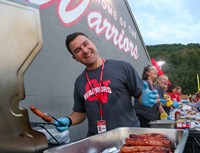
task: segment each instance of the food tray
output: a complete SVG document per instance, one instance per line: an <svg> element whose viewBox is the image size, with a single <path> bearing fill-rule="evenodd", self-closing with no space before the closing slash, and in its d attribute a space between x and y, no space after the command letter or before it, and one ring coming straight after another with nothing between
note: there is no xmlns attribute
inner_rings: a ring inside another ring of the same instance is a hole
<svg viewBox="0 0 200 153"><path fill-rule="evenodd" d="M119 128L103 133L90 137L69 144L63 145L49 149L45 150L44 153L103 153L101 152L108 148L115 147L118 149L122 147L122 146L125 142L125 138L129 136L129 134L133 134L154 133L159 133L163 134L168 137L167 138L173 142L177 142L177 145L175 149L174 153L183 153L184 149L187 139L188 135L188 131L180 129L174 129L154 128L134 128L122 127L124 128Z"/></svg>
<svg viewBox="0 0 200 153"><path fill-rule="evenodd" d="M172 128L173 129L175 127L176 123L176 121L172 120L157 120L153 121L150 121L149 123L151 128Z"/></svg>

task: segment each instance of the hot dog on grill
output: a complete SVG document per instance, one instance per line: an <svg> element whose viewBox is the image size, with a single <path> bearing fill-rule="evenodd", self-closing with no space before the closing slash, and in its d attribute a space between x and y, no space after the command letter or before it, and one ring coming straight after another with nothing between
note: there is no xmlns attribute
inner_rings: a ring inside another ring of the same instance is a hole
<svg viewBox="0 0 200 153"><path fill-rule="evenodd" d="M53 118L49 116L42 112L38 109L33 106L31 106L30 109L31 111L40 117L45 121L48 122L52 122L53 120Z"/></svg>

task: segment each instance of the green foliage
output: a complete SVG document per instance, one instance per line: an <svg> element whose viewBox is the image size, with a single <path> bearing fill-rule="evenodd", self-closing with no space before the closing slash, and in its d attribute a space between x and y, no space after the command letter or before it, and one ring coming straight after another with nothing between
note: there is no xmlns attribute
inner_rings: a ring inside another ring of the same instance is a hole
<svg viewBox="0 0 200 153"><path fill-rule="evenodd" d="M197 72L200 76L200 44L191 44L193 43L185 45L181 44L165 44L150 46L146 46L149 53L150 57L155 59L157 61L162 60L166 62L162 67L163 72L168 76L171 83L182 87L182 92L185 94L192 94L197 92Z"/></svg>

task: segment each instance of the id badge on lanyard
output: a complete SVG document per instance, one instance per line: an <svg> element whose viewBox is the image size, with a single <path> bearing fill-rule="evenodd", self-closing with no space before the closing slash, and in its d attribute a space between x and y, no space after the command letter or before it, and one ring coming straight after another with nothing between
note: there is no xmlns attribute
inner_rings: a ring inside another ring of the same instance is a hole
<svg viewBox="0 0 200 153"><path fill-rule="evenodd" d="M97 127L98 133L106 132L107 131L106 128L106 124L105 120L98 120L97 123Z"/></svg>
<svg viewBox="0 0 200 153"><path fill-rule="evenodd" d="M102 94L100 93L98 94L100 95L99 97L93 88L89 79L89 77L87 71L86 72L86 77L90 86L97 98L99 102L100 110L99 109L100 117L101 119L96 122L98 133L106 132L107 131L106 128L106 121L102 119L103 115L102 102L101 98ZM101 92L102 79L104 70L104 59L102 59L102 68L100 76L100 92Z"/></svg>
<svg viewBox="0 0 200 153"><path fill-rule="evenodd" d="M99 98L99 102L100 106L99 104L100 108L99 112L100 116L100 120L99 120L96 122L97 126L98 133L106 132L107 131L106 128L106 121L102 119L103 117L103 113L102 104L101 100L102 101L100 97Z"/></svg>

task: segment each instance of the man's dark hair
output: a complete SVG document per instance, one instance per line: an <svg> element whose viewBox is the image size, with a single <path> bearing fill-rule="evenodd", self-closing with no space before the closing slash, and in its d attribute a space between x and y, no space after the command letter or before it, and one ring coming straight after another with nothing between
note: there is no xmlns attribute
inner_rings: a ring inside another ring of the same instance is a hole
<svg viewBox="0 0 200 153"><path fill-rule="evenodd" d="M81 32L76 32L71 34L70 34L66 37L65 44L69 52L73 55L71 50L69 46L72 41L78 36L81 35L86 37L89 38L88 36Z"/></svg>

